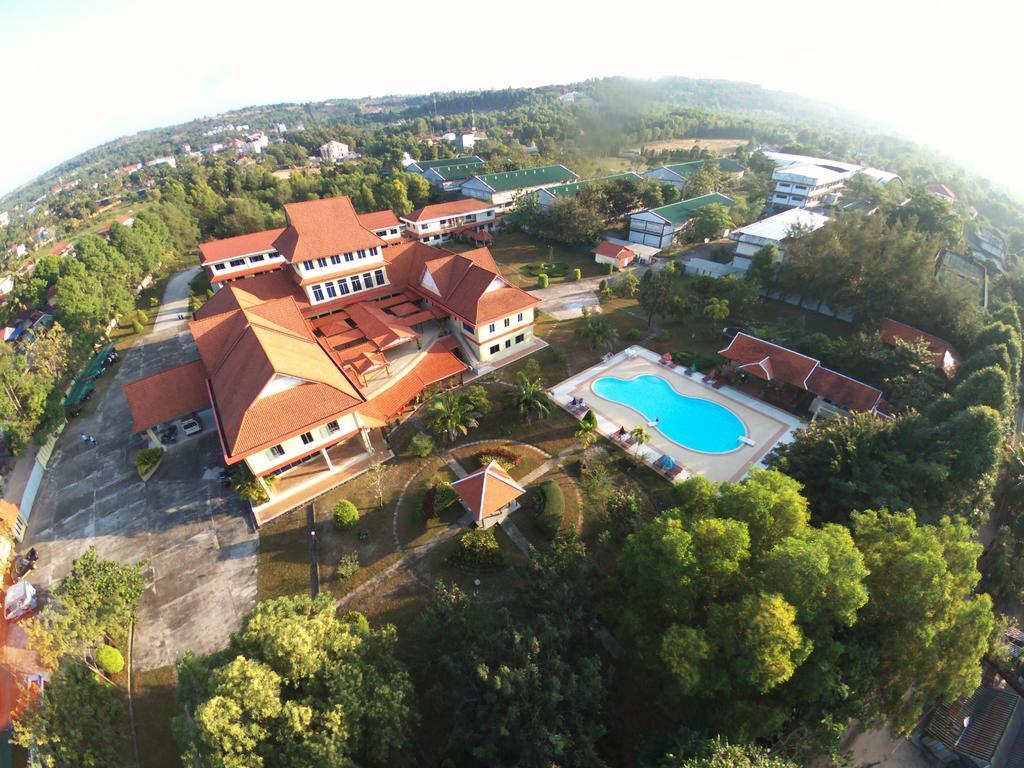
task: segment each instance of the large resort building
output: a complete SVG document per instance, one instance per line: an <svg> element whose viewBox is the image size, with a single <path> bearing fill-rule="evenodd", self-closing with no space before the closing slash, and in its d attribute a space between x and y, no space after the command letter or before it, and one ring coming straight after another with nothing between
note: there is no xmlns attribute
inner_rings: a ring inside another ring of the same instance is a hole
<svg viewBox="0 0 1024 768"><path fill-rule="evenodd" d="M229 466L244 463L270 495L270 502L253 508L258 525L368 468L372 462L391 456L381 432L430 386L460 380L464 372L487 361L527 351L532 347L535 297L505 281L486 247L458 254L409 239L392 246L373 230L393 230L392 215L358 215L346 197L285 205L288 226L201 245L201 261L218 290L195 314L190 326L199 358L125 386L135 432L152 431L164 422L192 412L209 411L218 432L224 460Z"/></svg>

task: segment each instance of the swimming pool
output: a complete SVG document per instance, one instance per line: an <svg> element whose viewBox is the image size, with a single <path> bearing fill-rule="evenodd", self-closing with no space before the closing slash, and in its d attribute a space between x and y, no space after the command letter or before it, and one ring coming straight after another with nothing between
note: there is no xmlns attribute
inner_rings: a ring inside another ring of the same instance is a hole
<svg viewBox="0 0 1024 768"><path fill-rule="evenodd" d="M645 374L629 379L602 377L592 383L591 388L596 395L631 408L643 415L647 421L660 420L652 428L658 429L669 439L691 450L707 453L727 453L741 446L741 438L747 435L746 427L739 417L726 407L706 399L681 395L661 376ZM623 424L628 431L633 425Z"/></svg>

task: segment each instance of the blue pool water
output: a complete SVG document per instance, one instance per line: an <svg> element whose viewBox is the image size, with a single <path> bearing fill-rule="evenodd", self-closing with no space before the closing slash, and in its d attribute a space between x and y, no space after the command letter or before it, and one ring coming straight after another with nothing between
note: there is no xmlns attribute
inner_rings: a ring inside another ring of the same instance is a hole
<svg viewBox="0 0 1024 768"><path fill-rule="evenodd" d="M603 377L593 381L592 390L599 396L632 408L644 416L646 422L661 418L656 427L669 439L691 450L708 453L722 453L732 451L741 445L739 438L747 434L744 424L731 410L719 404L705 399L681 395L663 378L653 375L643 375L627 380L611 377ZM636 425L622 424L628 430Z"/></svg>

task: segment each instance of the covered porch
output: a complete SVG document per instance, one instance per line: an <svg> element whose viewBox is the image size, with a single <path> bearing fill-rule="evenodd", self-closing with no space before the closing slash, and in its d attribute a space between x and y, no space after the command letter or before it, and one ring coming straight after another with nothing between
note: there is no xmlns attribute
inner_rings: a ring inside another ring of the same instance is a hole
<svg viewBox="0 0 1024 768"><path fill-rule="evenodd" d="M368 470L374 463L388 461L394 456L379 429L370 429L353 435L347 439L316 452L299 462L275 474L276 481L265 484L271 499L266 503L252 508L257 527L307 502Z"/></svg>

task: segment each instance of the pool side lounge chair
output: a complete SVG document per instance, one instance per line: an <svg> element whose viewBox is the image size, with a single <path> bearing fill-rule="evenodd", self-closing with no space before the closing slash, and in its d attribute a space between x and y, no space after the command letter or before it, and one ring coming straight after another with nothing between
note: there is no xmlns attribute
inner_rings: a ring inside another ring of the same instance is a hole
<svg viewBox="0 0 1024 768"><path fill-rule="evenodd" d="M636 438L631 435L627 435L623 441L623 445L627 448L633 446L636 442Z"/></svg>
<svg viewBox="0 0 1024 768"><path fill-rule="evenodd" d="M684 471L683 467L677 464L670 469L665 471L665 475L671 480L673 480L680 474Z"/></svg>

